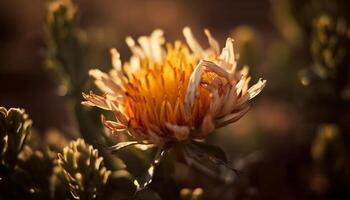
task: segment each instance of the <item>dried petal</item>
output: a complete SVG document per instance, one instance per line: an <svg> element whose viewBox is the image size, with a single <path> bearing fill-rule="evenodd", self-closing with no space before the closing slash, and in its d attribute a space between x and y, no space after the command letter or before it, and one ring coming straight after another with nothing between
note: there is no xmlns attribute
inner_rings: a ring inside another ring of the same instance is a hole
<svg viewBox="0 0 350 200"><path fill-rule="evenodd" d="M185 126L181 126L173 124L166 122L165 124L168 129L174 133L176 139L180 141L185 140L187 139L190 132L189 128Z"/></svg>
<svg viewBox="0 0 350 200"><path fill-rule="evenodd" d="M213 38L209 30L207 29L204 30L204 31L207 37L212 50L213 50L213 51L216 57L217 56L220 54L220 48L219 43L215 40L217 39Z"/></svg>
<svg viewBox="0 0 350 200"><path fill-rule="evenodd" d="M193 35L193 34L190 28L189 27L185 27L183 30L183 34L185 38L187 43L195 55L199 58L204 58L205 56L204 50L198 42Z"/></svg>
<svg viewBox="0 0 350 200"><path fill-rule="evenodd" d="M266 84L266 80L259 79L259 81L254 85L248 89L249 97L249 99L252 99L253 98L260 93L265 86Z"/></svg>

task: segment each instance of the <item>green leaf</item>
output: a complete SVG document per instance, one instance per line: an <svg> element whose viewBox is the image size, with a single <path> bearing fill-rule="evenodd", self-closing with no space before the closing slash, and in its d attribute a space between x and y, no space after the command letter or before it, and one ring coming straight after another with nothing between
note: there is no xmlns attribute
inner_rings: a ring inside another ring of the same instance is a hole
<svg viewBox="0 0 350 200"><path fill-rule="evenodd" d="M224 162L227 163L228 161L226 154L221 148L213 145L209 145L209 144L193 140L191 141L190 141L188 145L192 148L196 149L198 153L205 153L214 159L219 161L219 160Z"/></svg>
<svg viewBox="0 0 350 200"><path fill-rule="evenodd" d="M210 163L216 165L223 166L228 169L232 171L237 175L239 175L238 171L232 167L230 165L226 155L224 151L220 148L216 146L211 145L193 140L186 142L184 146L185 153L190 159L194 165L203 171L210 175L215 176L217 176L214 174L221 173L209 165L208 164Z"/></svg>

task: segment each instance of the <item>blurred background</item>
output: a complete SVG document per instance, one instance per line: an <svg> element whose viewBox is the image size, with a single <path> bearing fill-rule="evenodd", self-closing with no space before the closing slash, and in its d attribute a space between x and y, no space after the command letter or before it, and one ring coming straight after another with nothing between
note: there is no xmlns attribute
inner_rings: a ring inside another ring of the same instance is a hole
<svg viewBox="0 0 350 200"><path fill-rule="evenodd" d="M241 171L240 178L224 182L178 163L170 181L156 181L150 188L162 199L213 199L217 198L230 199L350 199L350 82L349 78L350 32L349 3L345 0L224 0L220 1L198 0L187 1L155 0L135 0L131 1L115 0L96 1L88 0L76 0L73 7L69 7L62 13L74 23L55 24L53 10L52 1L34 0L30 1L1 0L0 7L0 105L7 108L14 107L25 108L33 122L34 129L42 138L49 132L58 132L68 139L82 137L91 145L96 138L92 134L91 122L99 123L97 110L87 111L77 105L82 99L81 92L91 89L91 81L86 77L88 69L97 67L105 70L111 67L109 49L115 46L121 53L122 60L128 60L130 53L123 39L128 35L135 37L148 34L156 28L162 28L168 41L183 40L182 31L183 26L190 26L201 44L207 44L203 29L208 28L223 47L225 39L230 36L235 40L235 48L240 55L239 66L249 65L254 83L260 76L268 81L265 89L253 102L252 109L241 120L210 135L207 142L219 146L225 151L235 167ZM184 193L190 193L196 188L201 188L201 194L190 198ZM68 39L53 36L54 30L61 30ZM69 44L59 46L56 41ZM92 119L85 119L88 114ZM59 51L66 52L60 56Z"/></svg>

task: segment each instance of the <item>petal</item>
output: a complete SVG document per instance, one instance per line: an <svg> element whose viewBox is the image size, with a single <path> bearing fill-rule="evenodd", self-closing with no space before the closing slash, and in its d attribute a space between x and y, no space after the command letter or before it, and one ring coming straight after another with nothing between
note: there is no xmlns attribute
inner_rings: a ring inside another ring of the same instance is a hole
<svg viewBox="0 0 350 200"><path fill-rule="evenodd" d="M260 93L265 86L266 84L266 80L262 80L261 77L258 82L254 85L248 89L249 97L249 99L252 99L253 98Z"/></svg>
<svg viewBox="0 0 350 200"><path fill-rule="evenodd" d="M208 39L209 43L211 47L211 48L215 54L215 57L219 55L220 53L220 48L219 44L212 36L209 30L207 29L204 30L204 31Z"/></svg>
<svg viewBox="0 0 350 200"><path fill-rule="evenodd" d="M97 80L101 80L103 76L104 77L108 77L108 76L107 74L103 72L98 69L93 69L89 70L88 74L93 77L93 78Z"/></svg>
<svg viewBox="0 0 350 200"><path fill-rule="evenodd" d="M112 67L113 65L114 69L116 69L118 72L122 70L122 64L120 59L120 55L118 51L116 50L118 49L112 48L110 51L111 55Z"/></svg>
<svg viewBox="0 0 350 200"><path fill-rule="evenodd" d="M126 75L132 76L130 75L134 73L139 70L140 70L141 66L141 62L140 57L134 55L130 57L129 63L125 62L123 67L125 72L128 74Z"/></svg>
<svg viewBox="0 0 350 200"><path fill-rule="evenodd" d="M164 53L165 55L164 50L162 47L162 46L165 42L163 35L164 34L162 30L158 29L157 29L153 31L150 38L150 46L152 57L155 62L159 64L163 61Z"/></svg>
<svg viewBox="0 0 350 200"><path fill-rule="evenodd" d="M203 61L200 61L192 73L189 80L188 86L186 91L184 103L185 103L185 111L188 113L190 113L196 97L197 93L197 89L201 81L203 70Z"/></svg>
<svg viewBox="0 0 350 200"><path fill-rule="evenodd" d="M219 57L220 61L220 66L227 70L227 72L231 73L231 74L235 72L236 66L237 65L235 56L233 46L233 41L231 38L227 38L226 42L226 46L222 49L222 52L220 56Z"/></svg>
<svg viewBox="0 0 350 200"><path fill-rule="evenodd" d="M151 58L151 54L150 43L149 38L146 36L142 36L137 39L139 40L137 40L146 56L149 58Z"/></svg>
<svg viewBox="0 0 350 200"><path fill-rule="evenodd" d="M133 55L137 56L141 58L144 58L145 56L145 54L141 48L135 44L135 42L129 35L127 38L126 36L126 40L125 38L127 44L131 51L132 51Z"/></svg>
<svg viewBox="0 0 350 200"><path fill-rule="evenodd" d="M246 65L244 65L242 69L240 71L240 75L243 76L248 76L249 72L249 67Z"/></svg>
<svg viewBox="0 0 350 200"><path fill-rule="evenodd" d="M164 55L164 51L162 47L162 46L165 42L165 40L163 36L163 31L159 29L155 29L150 36L142 36L138 38L138 41L142 48L142 49L146 56L156 63L161 64L163 60Z"/></svg>
<svg viewBox="0 0 350 200"><path fill-rule="evenodd" d="M102 96L97 95L92 92L89 93L91 94L87 94L83 93L82 92L83 98L87 100L87 102L82 102L83 105L92 106L96 106L103 109L108 110L110 110L110 107L108 102L106 98Z"/></svg>
<svg viewBox="0 0 350 200"><path fill-rule="evenodd" d="M238 96L241 92L243 87L246 80L246 76L241 76L240 80L238 82L235 87L236 87L236 90Z"/></svg>
<svg viewBox="0 0 350 200"><path fill-rule="evenodd" d="M102 81L105 87L109 88L112 92L114 94L123 94L123 90L121 86L119 85L112 79L108 76L109 77L102 77L102 78L101 82Z"/></svg>
<svg viewBox="0 0 350 200"><path fill-rule="evenodd" d="M116 131L122 131L126 129L127 127L127 126L121 123L116 122L114 121L106 120L105 116L103 115L101 115L101 120L105 127L111 130Z"/></svg>
<svg viewBox="0 0 350 200"><path fill-rule="evenodd" d="M223 106L222 110L220 114L223 115L225 115L229 113L234 109L235 105L237 102L237 97L236 88L232 86L231 86L229 91L227 93L224 99Z"/></svg>
<svg viewBox="0 0 350 200"><path fill-rule="evenodd" d="M236 85L235 87L237 92L237 95L245 95L247 92L250 80L251 80L251 77L249 77L242 75L239 81Z"/></svg>
<svg viewBox="0 0 350 200"><path fill-rule="evenodd" d="M186 140L188 137L190 132L189 127L185 126L181 126L166 122L165 121L165 126L171 131L173 132L176 139L180 141Z"/></svg>
<svg viewBox="0 0 350 200"><path fill-rule="evenodd" d="M242 87L242 94L244 94L248 91L249 85L249 83L251 79L251 77L248 77L245 81Z"/></svg>
<svg viewBox="0 0 350 200"><path fill-rule="evenodd" d="M201 127L201 133L196 135L196 138L200 139L204 138L215 129L215 126L212 115L209 112L203 119Z"/></svg>
<svg viewBox="0 0 350 200"><path fill-rule="evenodd" d="M198 42L193 35L193 34L190 28L189 27L185 27L183 30L183 34L188 45L193 52L197 57L201 59L204 58L205 54L204 50Z"/></svg>
<svg viewBox="0 0 350 200"><path fill-rule="evenodd" d="M216 64L212 62L203 60L203 65L205 66L206 70L208 70L215 73L220 76L226 78L228 80L232 79L229 77L231 77L229 73L224 69Z"/></svg>
<svg viewBox="0 0 350 200"><path fill-rule="evenodd" d="M243 105L245 103L249 100L253 98L259 94L265 86L266 84L266 80L262 80L260 77L259 81L248 89L247 93L243 94L243 96L239 98L237 102L237 106Z"/></svg>
<svg viewBox="0 0 350 200"><path fill-rule="evenodd" d="M123 106L119 106L117 105L121 105L116 102L112 102L114 101L110 102L111 111L113 112L117 120L124 124L128 124L128 118L122 113L124 113L123 110Z"/></svg>
<svg viewBox="0 0 350 200"><path fill-rule="evenodd" d="M89 70L89 75L93 77L95 80L94 82L97 87L102 91L105 93L114 93L114 91L108 87L103 83L102 78L108 78L108 75L105 73L97 69L93 69Z"/></svg>
<svg viewBox="0 0 350 200"><path fill-rule="evenodd" d="M165 142L164 139L157 135L156 133L149 129L147 129L148 135L149 135L149 139L152 143L157 144L163 144Z"/></svg>
<svg viewBox="0 0 350 200"><path fill-rule="evenodd" d="M225 126L238 120L246 113L249 111L250 106L249 104L245 104L239 111L235 112L234 112L216 120L216 127L219 128Z"/></svg>
<svg viewBox="0 0 350 200"><path fill-rule="evenodd" d="M210 113L214 116L216 116L220 111L222 104L223 101L218 92L218 90L214 90L213 92L212 90L211 96Z"/></svg>

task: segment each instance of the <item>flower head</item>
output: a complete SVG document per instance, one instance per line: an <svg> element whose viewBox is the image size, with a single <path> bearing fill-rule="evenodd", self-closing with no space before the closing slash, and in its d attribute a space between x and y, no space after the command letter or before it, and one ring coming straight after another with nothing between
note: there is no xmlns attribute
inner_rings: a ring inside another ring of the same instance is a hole
<svg viewBox="0 0 350 200"><path fill-rule="evenodd" d="M83 95L86 100L83 104L93 106L112 111L117 120L107 120L102 116L102 120L105 126L115 132L127 130L136 140L146 140L152 143L161 144L171 141L181 141L191 138L202 139L215 129L234 122L243 116L249 109L248 101L259 93L265 85L266 81L261 79L254 85L249 87L250 78L248 74L248 66L240 70L236 69L236 59L233 48L233 40L228 38L225 46L220 53L219 43L212 37L209 31L205 30L210 47L204 50L193 35L190 29L186 27L183 31L187 45L179 41L172 43L165 43L162 30L154 30L151 35L138 38L138 45L131 37L127 37L126 41L131 50L132 55L129 61L122 64L119 53L115 48L111 50L113 69L107 74L95 68L88 73L95 79L95 84L104 94L98 95L92 92Z"/></svg>

